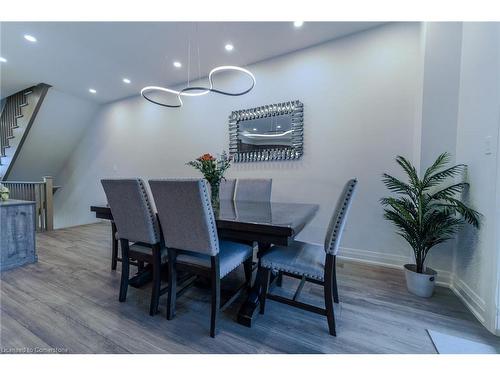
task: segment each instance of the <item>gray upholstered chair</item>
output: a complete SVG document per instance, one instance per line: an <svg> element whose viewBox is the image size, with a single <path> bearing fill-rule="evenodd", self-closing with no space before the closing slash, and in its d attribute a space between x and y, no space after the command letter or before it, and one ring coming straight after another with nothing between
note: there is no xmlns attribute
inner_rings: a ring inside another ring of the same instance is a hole
<svg viewBox="0 0 500 375"><path fill-rule="evenodd" d="M218 239L216 224L206 180L178 179L175 180L150 180L149 182L158 213L168 251L169 263L169 278L167 312L167 318L172 320L175 314L177 271L186 270L191 273L207 277L211 280L212 298L210 335L215 338L216 330L216 321L219 310L225 308L228 303L233 302L231 297L221 308L220 297L220 280L243 263L247 282L238 289L238 293L250 286L252 270L252 247L242 244Z"/></svg>
<svg viewBox="0 0 500 375"><path fill-rule="evenodd" d="M234 200L239 201L252 201L263 202L271 200L272 179L237 179L236 184L234 196Z"/></svg>
<svg viewBox="0 0 500 375"><path fill-rule="evenodd" d="M219 199L222 201L232 200L234 199L234 195L236 183L236 179L224 179L220 181L219 194Z"/></svg>
<svg viewBox="0 0 500 375"><path fill-rule="evenodd" d="M118 233L122 252L122 266L119 301L125 302L129 283L129 270L132 258L140 263L146 262L151 264L153 273L153 283L150 307L150 315L157 314L160 295L166 292L166 288L161 291L161 264L168 261L167 249L161 245L160 230L156 216L152 209L144 183L141 179L136 178L132 179L105 179L101 180Z"/></svg>
<svg viewBox="0 0 500 375"><path fill-rule="evenodd" d="M264 314L266 298L279 302L327 316L330 335L336 336L333 302L338 303L338 292L336 276L336 257L347 216L357 184L357 179L351 179L346 184L341 195L338 200L336 208L328 226L324 246L295 241L287 247L275 246L267 253L261 257L261 266L263 270L263 290L260 296L260 313ZM290 277L301 279L299 286L292 300L269 292L271 272L277 272ZM325 309L297 301L301 290L306 281L322 285L324 290Z"/></svg>

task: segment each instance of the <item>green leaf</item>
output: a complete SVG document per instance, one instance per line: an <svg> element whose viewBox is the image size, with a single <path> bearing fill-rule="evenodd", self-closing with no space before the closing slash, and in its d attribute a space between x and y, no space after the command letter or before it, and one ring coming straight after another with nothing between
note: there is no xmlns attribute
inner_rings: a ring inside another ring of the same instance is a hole
<svg viewBox="0 0 500 375"><path fill-rule="evenodd" d="M444 181L448 178L455 177L460 174L466 169L466 165L462 164L459 164L443 170L426 177L423 181L423 185L428 188L438 185Z"/></svg>
<svg viewBox="0 0 500 375"><path fill-rule="evenodd" d="M442 199L451 198L455 196L456 194L460 193L465 189L469 187L469 184L465 182L461 182L451 185L432 194L431 199L438 200Z"/></svg>
<svg viewBox="0 0 500 375"><path fill-rule="evenodd" d="M450 154L446 152L444 152L438 156L435 162L428 168L427 169L424 175L423 180L424 181L437 171L445 166L450 160Z"/></svg>
<svg viewBox="0 0 500 375"><path fill-rule="evenodd" d="M416 169L407 159L402 156L397 156L396 158L396 162L400 165L407 174L410 180L412 187L418 189L420 186L420 181Z"/></svg>

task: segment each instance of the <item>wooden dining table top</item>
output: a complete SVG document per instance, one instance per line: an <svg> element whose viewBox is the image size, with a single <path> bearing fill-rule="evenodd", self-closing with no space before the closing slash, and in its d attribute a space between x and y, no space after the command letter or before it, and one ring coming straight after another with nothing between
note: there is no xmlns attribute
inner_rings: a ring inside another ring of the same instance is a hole
<svg viewBox="0 0 500 375"><path fill-rule="evenodd" d="M317 204L303 203L268 202L235 201L229 200L222 200L218 209L214 210L217 228L220 234L230 237L236 237L240 239L246 239L258 241L261 240L265 242L273 240L273 243L285 244L302 230L312 219L315 215L319 207ZM90 210L95 213L97 218L113 220L110 208L105 204L91 206Z"/></svg>

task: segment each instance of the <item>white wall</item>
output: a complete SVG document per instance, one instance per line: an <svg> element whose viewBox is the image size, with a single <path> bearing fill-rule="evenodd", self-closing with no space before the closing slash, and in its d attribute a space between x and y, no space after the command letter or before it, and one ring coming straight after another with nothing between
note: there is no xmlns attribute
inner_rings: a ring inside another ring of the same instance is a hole
<svg viewBox="0 0 500 375"><path fill-rule="evenodd" d="M422 174L435 160L437 156L446 151L451 154L450 163L455 163L460 75L462 36L462 23L456 22L429 22L423 24L423 48L424 54L423 67L422 97L420 151L420 170ZM456 244L453 239L432 249L427 259L427 263L440 270L440 281L449 284L451 280L451 276L453 269L453 260Z"/></svg>
<svg viewBox="0 0 500 375"><path fill-rule="evenodd" d="M9 176L9 180L16 181L40 181L43 176L55 176L55 184L62 184L66 181L58 179L58 173L72 154L75 148L80 142L82 135L98 109L98 105L62 92L54 88L50 88L46 96L24 143L22 151L14 164Z"/></svg>
<svg viewBox="0 0 500 375"><path fill-rule="evenodd" d="M255 89L247 95L235 98L212 94L187 100L183 109L166 109L150 104L139 96L104 105L60 175L65 187L56 195L56 227L75 225L96 221L88 209L92 203L103 203L105 199L99 180L104 177L121 176L163 177L184 176L197 176L197 172L186 166L186 162L205 152L217 153L228 148L228 131L227 118L232 110L297 99L305 104L305 154L301 161L242 164L234 164L228 173L229 177L270 177L274 179L273 200L320 203L320 213L301 236L314 241L322 241L329 216L344 182L354 176L359 178L359 189L346 230L343 253L348 256L368 260L402 264L410 259L409 247L394 234L394 228L382 218L382 210L378 202L387 192L380 180L383 171L402 176L392 159L399 154L414 159L415 116L419 85L415 78L421 71L420 24L405 24L388 25L250 66L258 81ZM236 86L236 80L226 79L220 83L226 87Z"/></svg>
<svg viewBox="0 0 500 375"><path fill-rule="evenodd" d="M468 180L472 183L468 198L473 207L484 214L481 231L475 231L468 228L459 236L453 286L476 315L490 330L494 331L497 312L499 275L498 220L500 216L498 182L498 138L500 114L500 29L498 23L463 23L463 37L457 136L457 161L469 165ZM489 138L490 151L486 146Z"/></svg>

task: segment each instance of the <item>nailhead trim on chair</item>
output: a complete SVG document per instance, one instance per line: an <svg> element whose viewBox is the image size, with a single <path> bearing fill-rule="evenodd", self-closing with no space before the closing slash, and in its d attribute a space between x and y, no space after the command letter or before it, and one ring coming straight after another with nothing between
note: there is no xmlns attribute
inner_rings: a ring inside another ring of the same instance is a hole
<svg viewBox="0 0 500 375"><path fill-rule="evenodd" d="M261 265L263 268L267 268L272 270L273 272L277 272L282 271L294 274L300 276L304 276L308 278L313 279L320 281L324 281L324 276L323 274L319 275L315 275L307 273L296 271L298 270L288 269L286 266L269 262L269 263L264 260L263 260Z"/></svg>
<svg viewBox="0 0 500 375"><path fill-rule="evenodd" d="M338 214L334 229L332 235L332 239L331 239L329 248L326 251L327 253L335 255L338 239L338 235L339 235L338 231L342 224L345 219L346 213L352 197L354 189L357 183L357 179L351 179L349 185L349 187L346 194L339 214Z"/></svg>
<svg viewBox="0 0 500 375"><path fill-rule="evenodd" d="M203 194L203 202L205 210L208 220L210 224L210 238L212 245L215 249L217 254L219 251L219 244L217 231L216 224L210 197L208 195L207 181L203 179L199 180L199 184L201 191Z"/></svg>
<svg viewBox="0 0 500 375"><path fill-rule="evenodd" d="M140 187L140 191L142 196L142 200L145 205L150 218L150 223L153 229L154 236L154 240L155 242L159 242L160 241L160 237L155 215L153 212L144 184L143 180L138 178L137 180Z"/></svg>

